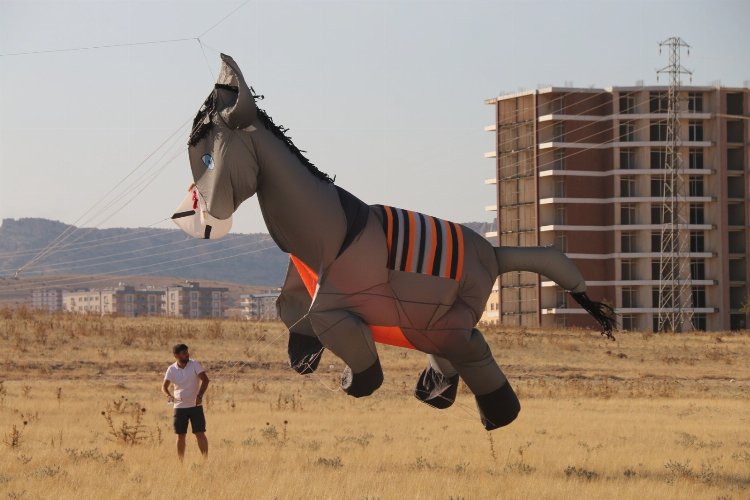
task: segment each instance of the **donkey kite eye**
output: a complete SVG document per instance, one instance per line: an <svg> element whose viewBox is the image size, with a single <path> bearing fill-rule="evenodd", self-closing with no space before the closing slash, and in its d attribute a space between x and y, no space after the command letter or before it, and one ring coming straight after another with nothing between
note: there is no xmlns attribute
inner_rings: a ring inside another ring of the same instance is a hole
<svg viewBox="0 0 750 500"><path fill-rule="evenodd" d="M211 155L210 154L207 154L203 155L202 159L204 163L209 170L212 170L214 167L214 161Z"/></svg>

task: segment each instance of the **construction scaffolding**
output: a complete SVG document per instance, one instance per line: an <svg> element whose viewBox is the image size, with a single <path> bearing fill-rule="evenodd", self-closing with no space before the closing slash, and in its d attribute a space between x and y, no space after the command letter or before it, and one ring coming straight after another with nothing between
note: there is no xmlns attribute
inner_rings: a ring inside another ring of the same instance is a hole
<svg viewBox="0 0 750 500"><path fill-rule="evenodd" d="M502 101L497 108L497 185L498 245L503 246L533 246L538 245L536 168L535 141L536 96L528 95ZM539 278L535 273L523 272L505 273L500 280L500 320L503 324L521 326L538 326Z"/></svg>
<svg viewBox="0 0 750 500"><path fill-rule="evenodd" d="M660 48L667 47L670 55L669 64L656 73L669 75L669 85L667 97L667 112L665 162L662 186L661 232L661 250L659 268L658 313L658 332L676 332L692 330L692 292L690 266L690 241L687 194L686 187L681 170L679 112L680 114L680 75L692 73L681 66L680 55L682 48L687 48L689 54L689 45L678 37L671 37L659 44Z"/></svg>

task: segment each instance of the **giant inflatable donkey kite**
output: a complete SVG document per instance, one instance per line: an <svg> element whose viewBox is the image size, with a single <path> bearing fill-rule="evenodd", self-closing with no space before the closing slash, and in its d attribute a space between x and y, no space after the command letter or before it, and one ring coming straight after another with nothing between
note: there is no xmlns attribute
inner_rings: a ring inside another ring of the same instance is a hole
<svg viewBox="0 0 750 500"><path fill-rule="evenodd" d="M476 326L498 275L511 271L530 271L545 275L563 287L600 323L604 334L610 336L614 322L612 308L587 298L585 281L568 257L552 247L498 248L465 226L415 212L388 206L366 204L337 185L311 163L264 111L255 105L260 97L248 86L234 60L223 54L219 80L196 116L189 142L189 158L195 183L186 201L188 209L174 215L178 224L189 226L193 236L212 238L212 227L224 224L220 232L226 232L228 219L243 201L256 194L271 237L282 250L292 255L277 308L289 331L288 352L292 368L302 374L313 373L325 348L347 363L341 381L343 391L355 398L370 395L384 382L376 342L413 349L426 353L428 364L416 382L415 397L437 408L447 408L454 402L460 377L475 395L482 423L488 431L511 423L520 411L519 401ZM200 217L200 230L179 220Z"/></svg>

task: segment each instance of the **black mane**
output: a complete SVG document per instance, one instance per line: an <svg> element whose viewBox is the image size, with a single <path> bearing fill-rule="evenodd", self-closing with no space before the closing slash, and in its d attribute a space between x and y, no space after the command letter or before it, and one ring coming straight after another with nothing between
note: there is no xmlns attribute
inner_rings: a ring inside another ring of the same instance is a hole
<svg viewBox="0 0 750 500"><path fill-rule="evenodd" d="M319 170L309 159L304 156L305 151L301 150L294 144L292 140L286 133L289 129L275 124L270 116L262 109L257 106L257 101L263 99L263 95L257 95L251 87L252 96L255 100L259 119L265 128L270 131L273 135L284 143L287 147L307 169L309 172L319 179L332 184L335 181L329 175Z"/></svg>
<svg viewBox="0 0 750 500"><path fill-rule="evenodd" d="M277 138L283 142L312 175L325 182L332 183L335 181L329 175L319 170L309 159L304 156L305 151L299 149L286 134L289 129L282 126L277 126L272 119L264 110L257 107L257 101L262 100L264 96L256 94L252 86L250 89L253 98L256 102L258 117L263 126L268 130ZM189 146L194 146L199 140L205 136L212 125L210 116L216 111L216 99L214 90L208 97L201 107L194 120L193 125L188 143ZM215 84L215 89L223 89L238 92L238 87L224 84Z"/></svg>

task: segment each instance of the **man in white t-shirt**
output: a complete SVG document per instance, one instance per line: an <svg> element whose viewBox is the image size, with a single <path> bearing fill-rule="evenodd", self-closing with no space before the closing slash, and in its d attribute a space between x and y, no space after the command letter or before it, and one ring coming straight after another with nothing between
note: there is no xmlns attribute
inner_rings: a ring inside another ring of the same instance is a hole
<svg viewBox="0 0 750 500"><path fill-rule="evenodd" d="M208 455L208 442L205 435L206 425L202 404L202 399L209 383L208 377L200 362L190 359L188 346L184 344L178 344L173 347L173 352L176 362L168 367L161 390L167 395L169 402L174 404L174 430L177 435L177 451L179 459L183 461L186 444L185 440L189 421L193 433L196 437L199 448L204 457ZM174 396L170 391L170 383L175 385Z"/></svg>

